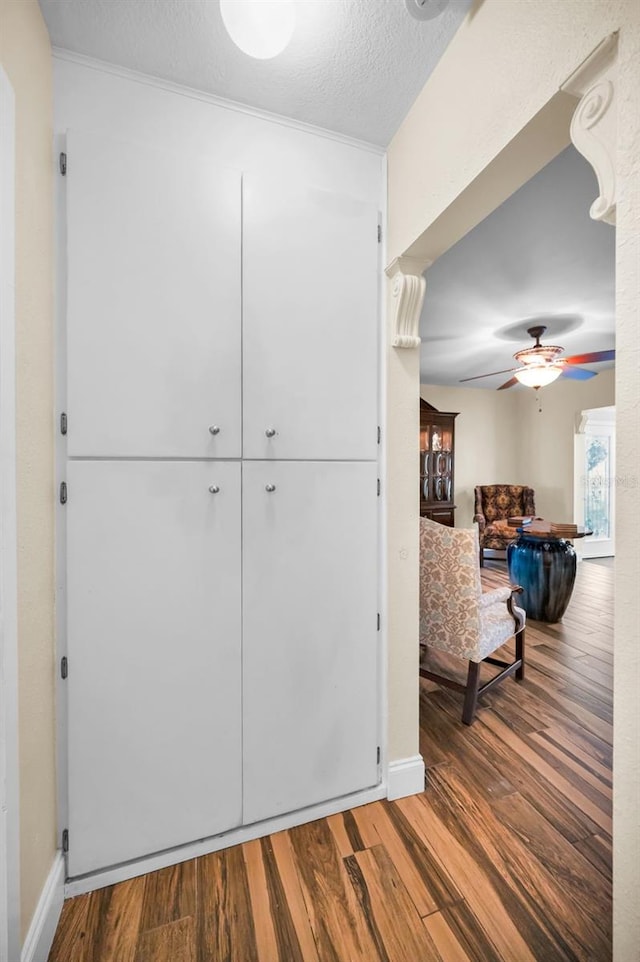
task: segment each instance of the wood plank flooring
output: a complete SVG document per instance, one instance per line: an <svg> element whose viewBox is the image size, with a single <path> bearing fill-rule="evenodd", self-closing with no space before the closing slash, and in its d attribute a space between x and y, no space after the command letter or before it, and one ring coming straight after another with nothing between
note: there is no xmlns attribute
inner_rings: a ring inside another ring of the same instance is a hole
<svg viewBox="0 0 640 962"><path fill-rule="evenodd" d="M611 773L613 569L584 561L580 566L572 603L560 625L527 624L527 676L521 684L508 679L482 699L475 724L471 728L461 725L462 696L422 681L420 748L429 769L425 794L368 805L66 901L49 962L574 962L608 962L611 958ZM505 565L489 561L482 572L485 589L507 582Z"/></svg>

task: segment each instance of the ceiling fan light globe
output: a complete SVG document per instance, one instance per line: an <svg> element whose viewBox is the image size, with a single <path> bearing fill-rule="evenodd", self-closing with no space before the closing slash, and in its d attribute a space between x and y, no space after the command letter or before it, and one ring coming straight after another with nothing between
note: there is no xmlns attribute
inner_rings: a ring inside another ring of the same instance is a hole
<svg viewBox="0 0 640 962"><path fill-rule="evenodd" d="M515 372L514 377L522 384L536 389L550 385L554 381L562 374L563 369L563 365L559 364L540 364L536 365L530 364L529 365Z"/></svg>
<svg viewBox="0 0 640 962"><path fill-rule="evenodd" d="M273 58L282 52L291 40L295 24L295 8L293 0L220 0L220 10L223 22L230 37L239 49L253 58L264 60Z"/></svg>

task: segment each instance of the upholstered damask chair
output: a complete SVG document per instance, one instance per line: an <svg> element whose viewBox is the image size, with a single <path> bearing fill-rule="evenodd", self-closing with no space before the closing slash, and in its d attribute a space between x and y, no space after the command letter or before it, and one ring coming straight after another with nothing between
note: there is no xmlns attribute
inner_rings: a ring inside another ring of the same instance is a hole
<svg viewBox="0 0 640 962"><path fill-rule="evenodd" d="M478 529L458 529L447 527L423 518L420 522L420 644L421 652L420 675L445 686L465 693L462 720L467 726L473 722L479 697L508 675L515 675L516 680L523 680L525 664L524 642L526 613L514 604L513 595L523 589L516 587L504 587L483 593L480 579ZM468 660L467 681L464 685L434 670L430 664L430 648ZM493 653L515 635L515 660L510 662L494 657ZM480 685L480 667L482 663L500 667L502 671Z"/></svg>
<svg viewBox="0 0 640 962"><path fill-rule="evenodd" d="M516 485L497 484L499 485L475 486L475 512L473 520L479 525L480 566L484 566L484 552L485 548L501 550L506 549L508 543L516 538L517 534L514 528L508 525L508 517L535 516L535 492L531 487Z"/></svg>

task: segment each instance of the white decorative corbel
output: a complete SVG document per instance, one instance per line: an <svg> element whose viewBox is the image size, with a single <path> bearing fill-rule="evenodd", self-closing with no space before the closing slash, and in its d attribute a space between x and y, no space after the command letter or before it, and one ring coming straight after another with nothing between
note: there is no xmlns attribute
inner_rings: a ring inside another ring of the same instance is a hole
<svg viewBox="0 0 640 962"><path fill-rule="evenodd" d="M571 140L578 151L589 161L597 177L600 194L590 208L590 217L615 225L616 215L616 164L615 157L617 137L616 113L617 35L613 34L602 42L599 46L562 86L562 90L581 98L573 116L570 127Z"/></svg>
<svg viewBox="0 0 640 962"><path fill-rule="evenodd" d="M429 266L430 262L408 256L402 256L394 259L386 269L386 274L392 281L392 292L394 308L394 317L392 346L400 348L417 348L421 342L419 335L419 323L426 287L426 281L422 272Z"/></svg>
<svg viewBox="0 0 640 962"><path fill-rule="evenodd" d="M585 434L586 429L589 419L588 415L584 412L578 412L575 416L575 432L577 435L581 435Z"/></svg>

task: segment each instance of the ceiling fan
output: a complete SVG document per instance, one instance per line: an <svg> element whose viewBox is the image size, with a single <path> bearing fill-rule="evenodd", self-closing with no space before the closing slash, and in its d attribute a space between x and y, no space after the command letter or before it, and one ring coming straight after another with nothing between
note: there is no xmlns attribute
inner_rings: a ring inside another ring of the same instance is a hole
<svg viewBox="0 0 640 962"><path fill-rule="evenodd" d="M564 348L556 345L544 345L539 342L546 329L545 325L530 327L527 332L535 341L535 345L515 353L514 357L520 367L462 379L460 383L504 373L514 372L512 377L499 387L498 390L507 389L519 382L535 389L548 385L561 376L578 380L586 380L596 375L595 372L574 365L614 360L615 350L598 351L565 357L561 357Z"/></svg>

